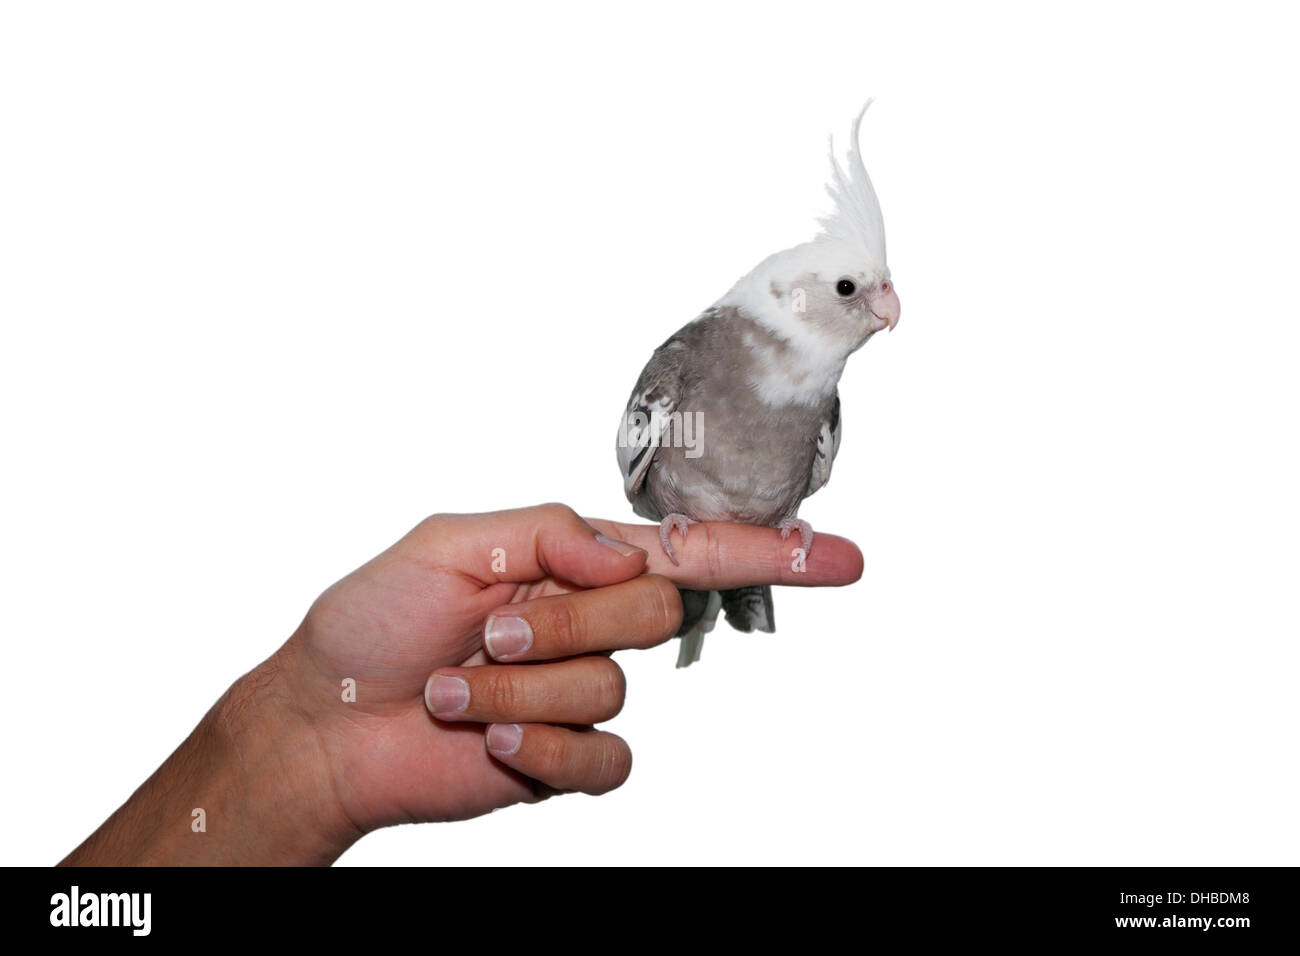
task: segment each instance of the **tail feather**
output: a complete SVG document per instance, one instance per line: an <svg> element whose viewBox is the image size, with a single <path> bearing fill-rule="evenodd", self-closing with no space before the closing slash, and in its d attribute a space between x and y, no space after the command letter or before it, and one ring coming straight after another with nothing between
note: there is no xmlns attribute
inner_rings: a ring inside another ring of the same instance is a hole
<svg viewBox="0 0 1300 956"><path fill-rule="evenodd" d="M726 621L738 631L747 632L757 631L771 633L775 630L772 592L770 586L752 586L718 592L686 589L679 589L683 606L683 619L677 635L682 638L676 667L686 667L700 659L704 638L714 627L719 613L725 609Z"/></svg>
<svg viewBox="0 0 1300 956"><path fill-rule="evenodd" d="M721 592L721 601L728 623L737 630L743 632L759 631L772 634L775 630L773 600L771 587L767 585L738 588Z"/></svg>
<svg viewBox="0 0 1300 956"><path fill-rule="evenodd" d="M680 589L683 602L683 622L677 634L682 638L676 667L685 667L699 660L705 635L713 629L722 604L722 599L718 592Z"/></svg>

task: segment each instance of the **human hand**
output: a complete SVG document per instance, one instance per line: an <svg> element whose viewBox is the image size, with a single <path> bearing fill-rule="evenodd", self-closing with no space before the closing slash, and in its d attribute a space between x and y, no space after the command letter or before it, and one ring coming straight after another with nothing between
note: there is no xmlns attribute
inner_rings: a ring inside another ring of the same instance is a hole
<svg viewBox="0 0 1300 956"><path fill-rule="evenodd" d="M682 612L675 582L700 589L759 583L844 584L861 575L861 555L850 542L820 535L817 562L796 574L776 531L722 524L700 526L674 567L660 554L657 528L585 521L564 505L544 506L479 515L438 515L426 520L393 547L323 593L285 649L285 675L291 679L328 756L334 788L345 813L361 832L400 821L461 819L564 789L600 793L622 784L631 767L628 745L610 733L576 729L611 719L622 707L625 687L622 672L603 652L653 646L675 635ZM531 646L513 655L501 650L510 635L531 630ZM349 677L356 681L356 703L340 704L340 682Z"/></svg>
<svg viewBox="0 0 1300 956"><path fill-rule="evenodd" d="M722 589L754 584L843 585L858 579L863 557L850 541L820 533L816 558L797 573L777 530L719 523L694 525L674 567L659 549L658 527L585 520L563 505L545 506L477 515L436 515L318 597L294 635L272 657L236 682L190 737L136 794L64 862L71 863L328 863L366 832L400 822L457 820L571 789L600 794L623 783L631 766L630 749L618 736L592 728L621 710L626 685L609 651L654 646L676 633L682 611L676 587ZM190 808L205 807L209 832L197 839L189 831ZM353 687L356 699L345 699L345 680Z"/></svg>

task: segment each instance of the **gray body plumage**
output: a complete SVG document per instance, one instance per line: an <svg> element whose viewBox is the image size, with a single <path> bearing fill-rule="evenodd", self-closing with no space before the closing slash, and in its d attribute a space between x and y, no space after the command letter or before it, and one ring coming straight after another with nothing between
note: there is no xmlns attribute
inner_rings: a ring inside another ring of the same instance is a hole
<svg viewBox="0 0 1300 956"><path fill-rule="evenodd" d="M625 416L692 416L698 444L694 449L664 433L658 445L620 443L619 454L627 494L638 515L658 522L673 513L699 521L727 521L773 527L796 516L802 500L826 481L839 436L839 399L834 387L810 400L773 402L761 396L756 383L790 363L791 343L732 307L714 307L676 333L655 351L632 393ZM679 635L685 637L679 667L698 659L700 645L720 609L737 631L775 631L771 587L755 586L720 592L720 601L711 601L711 592L683 591L684 618Z"/></svg>
<svg viewBox="0 0 1300 956"><path fill-rule="evenodd" d="M638 515L657 521L674 512L702 521L726 521L771 526L795 516L803 499L810 493L823 425L838 430L838 396L834 390L813 404L790 402L772 405L760 398L754 386L767 370L784 364L790 344L733 308L711 309L671 337L653 354L634 390L628 411L643 410L647 415L667 398L673 411L697 416L702 427L701 454L688 458L689 449L676 442L654 449L640 485L629 497Z"/></svg>

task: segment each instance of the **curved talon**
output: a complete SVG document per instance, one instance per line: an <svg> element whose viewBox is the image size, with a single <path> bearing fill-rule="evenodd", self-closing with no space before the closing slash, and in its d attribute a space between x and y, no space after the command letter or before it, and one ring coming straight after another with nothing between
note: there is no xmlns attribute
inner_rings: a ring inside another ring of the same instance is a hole
<svg viewBox="0 0 1300 956"><path fill-rule="evenodd" d="M800 535L802 549L806 557L810 553L814 536L813 528L809 522L799 519L787 519L778 525L783 543L796 529Z"/></svg>
<svg viewBox="0 0 1300 956"><path fill-rule="evenodd" d="M672 549L670 539L673 530L677 530L684 544L686 540L688 527L696 522L683 514L674 513L667 516L661 521L659 534L662 547L668 558L676 566L680 565Z"/></svg>

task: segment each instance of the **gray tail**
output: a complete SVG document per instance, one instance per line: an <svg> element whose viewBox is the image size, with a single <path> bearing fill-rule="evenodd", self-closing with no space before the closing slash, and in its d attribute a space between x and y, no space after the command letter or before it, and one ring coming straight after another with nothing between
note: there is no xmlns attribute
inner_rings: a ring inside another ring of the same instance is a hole
<svg viewBox="0 0 1300 956"><path fill-rule="evenodd" d="M751 586L719 592L679 589L683 605L683 620L678 632L682 640L676 667L685 667L699 660L705 636L714 628L719 612L725 609L726 619L734 629L744 632L760 631L770 633L775 631L772 593L770 586Z"/></svg>
<svg viewBox="0 0 1300 956"><path fill-rule="evenodd" d="M723 602L718 592L683 589L679 589L683 605L683 620L677 635L682 638L677 663L677 668L686 667L699 660L705 635L713 629Z"/></svg>
<svg viewBox="0 0 1300 956"><path fill-rule="evenodd" d="M775 630L772 590L769 585L744 587L721 592L721 600L727 622L735 629L742 632L758 631L772 634Z"/></svg>

